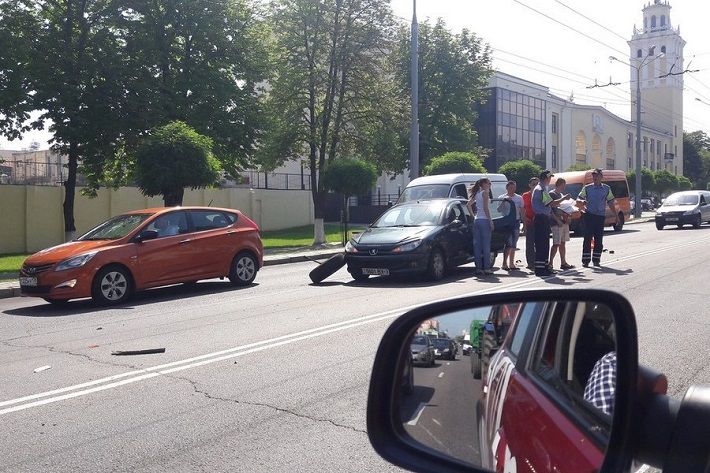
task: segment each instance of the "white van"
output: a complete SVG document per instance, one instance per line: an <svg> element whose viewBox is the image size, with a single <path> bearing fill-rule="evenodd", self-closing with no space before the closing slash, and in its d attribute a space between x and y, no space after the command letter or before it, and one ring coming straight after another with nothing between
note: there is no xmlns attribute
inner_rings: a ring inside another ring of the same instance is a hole
<svg viewBox="0 0 710 473"><path fill-rule="evenodd" d="M468 198L467 189L478 180L485 177L491 180L492 186L491 190L494 197L496 197L506 193L506 185L508 180L504 174L486 174L472 173L470 174L446 174L420 177L413 180L408 184L400 196L397 202L398 204L409 201L436 198Z"/></svg>

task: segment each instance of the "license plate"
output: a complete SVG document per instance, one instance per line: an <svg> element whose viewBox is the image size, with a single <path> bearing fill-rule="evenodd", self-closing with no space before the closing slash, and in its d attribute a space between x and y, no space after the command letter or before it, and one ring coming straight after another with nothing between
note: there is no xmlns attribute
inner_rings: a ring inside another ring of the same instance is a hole
<svg viewBox="0 0 710 473"><path fill-rule="evenodd" d="M387 276L391 275L389 269L377 268L362 268L362 273L366 275L372 275Z"/></svg>
<svg viewBox="0 0 710 473"><path fill-rule="evenodd" d="M667 218L665 219L669 222L674 222L680 220L677 218Z"/></svg>
<svg viewBox="0 0 710 473"><path fill-rule="evenodd" d="M19 280L20 286L28 286L35 287L38 285L38 281L36 277L20 277Z"/></svg>

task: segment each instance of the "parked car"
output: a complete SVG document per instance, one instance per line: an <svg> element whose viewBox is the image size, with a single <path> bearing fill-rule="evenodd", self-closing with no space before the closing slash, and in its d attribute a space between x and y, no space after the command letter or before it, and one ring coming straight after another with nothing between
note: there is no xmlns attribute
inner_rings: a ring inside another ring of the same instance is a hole
<svg viewBox="0 0 710 473"><path fill-rule="evenodd" d="M449 360L455 360L456 355L456 351L454 342L450 339L446 338L437 338L433 340L433 344L435 349L435 357L437 358Z"/></svg>
<svg viewBox="0 0 710 473"><path fill-rule="evenodd" d="M675 225L680 228L687 224L692 224L694 228L699 228L703 222L710 222L710 191L685 191L672 194L665 199L662 206L658 208L655 218L655 222L657 230L663 230L664 226L669 225Z"/></svg>
<svg viewBox="0 0 710 473"><path fill-rule="evenodd" d="M464 202L460 199L436 199L424 201L414 201L393 206L368 228L347 243L345 249L345 259L348 270L355 280L364 280L373 275L387 276L402 273L421 273L436 281L442 279L451 268L470 262L473 256L472 219ZM490 207L495 227L491 243L492 261L502 250L515 222L515 208L506 200L495 199Z"/></svg>
<svg viewBox="0 0 710 473"><path fill-rule="evenodd" d="M396 465L415 472L552 471L563 473L637 471L633 465L647 465L668 472L706 472L710 463L710 386L691 386L681 399L667 394L668 382L664 375L638 365L638 338L634 309L622 295L604 290L538 289L513 293L495 293L451 299L415 308L393 322L383 336L373 366L368 399L367 430L372 445L381 456ZM437 320L448 325L462 323L461 314L480 309L500 310L502 306L519 306L519 312L492 361L479 393L471 392L471 381L453 376L421 381L421 392L432 396L424 415L403 408L396 380L413 331L424 320ZM448 435L432 436L432 425Z"/></svg>
<svg viewBox="0 0 710 473"><path fill-rule="evenodd" d="M412 340L410 348L412 357L413 364L418 365L433 366L435 362L435 349L429 337L424 335L417 335Z"/></svg>
<svg viewBox="0 0 710 473"><path fill-rule="evenodd" d="M413 180L407 185L397 201L397 204L419 200L428 200L436 198L457 198L468 199L468 188L478 180L485 177L491 180L491 196L497 196L506 193L506 185L508 181L507 177L502 174L458 173L419 177Z"/></svg>
<svg viewBox="0 0 710 473"><path fill-rule="evenodd" d="M258 226L238 210L201 207L174 207L138 210L114 217L102 223L73 241L43 250L27 258L22 266L19 279L22 295L44 298L48 302L58 304L73 299L92 297L94 301L104 304L118 304L128 299L134 291L179 283L191 283L203 279L226 277L235 285L249 285L263 264L263 248Z"/></svg>

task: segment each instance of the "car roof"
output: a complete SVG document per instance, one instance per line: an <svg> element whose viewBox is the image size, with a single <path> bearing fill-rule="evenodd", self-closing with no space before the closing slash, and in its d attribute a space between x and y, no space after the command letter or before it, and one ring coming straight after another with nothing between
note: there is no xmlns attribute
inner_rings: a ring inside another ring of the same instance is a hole
<svg viewBox="0 0 710 473"><path fill-rule="evenodd" d="M193 206L178 206L174 207L160 207L141 209L137 209L123 213L128 215L135 214L156 214L165 213L170 211L181 210L207 210L229 212L235 213L239 213L239 210L233 209L221 208L215 207Z"/></svg>
<svg viewBox="0 0 710 473"><path fill-rule="evenodd" d="M446 184L451 185L464 182L464 183L473 182L484 177L488 178L492 181L503 181L507 182L508 180L504 174L488 173L460 173L458 174L447 174L428 176L419 177L411 181L407 186L408 187L431 184Z"/></svg>

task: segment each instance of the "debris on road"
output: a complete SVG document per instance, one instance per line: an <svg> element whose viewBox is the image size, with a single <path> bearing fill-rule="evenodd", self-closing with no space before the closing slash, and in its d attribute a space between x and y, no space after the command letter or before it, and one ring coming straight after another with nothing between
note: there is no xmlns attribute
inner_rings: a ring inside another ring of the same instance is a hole
<svg viewBox="0 0 710 473"><path fill-rule="evenodd" d="M51 369L51 367L50 365L46 365L44 366L39 367L35 369L34 368L34 373L37 373Z"/></svg>
<svg viewBox="0 0 710 473"><path fill-rule="evenodd" d="M334 256L322 263L310 272L309 276L313 283L317 284L321 282L329 276L333 274L345 265L345 254L343 253Z"/></svg>
<svg viewBox="0 0 710 473"><path fill-rule="evenodd" d="M96 329L97 331L102 330L102 327L99 327Z"/></svg>
<svg viewBox="0 0 710 473"><path fill-rule="evenodd" d="M115 351L111 353L112 355L119 356L139 355L165 353L166 349L164 348L154 348L152 349L133 350L119 351Z"/></svg>
<svg viewBox="0 0 710 473"><path fill-rule="evenodd" d="M91 344L93 345L89 345L88 348L97 348L100 346L97 344Z"/></svg>

